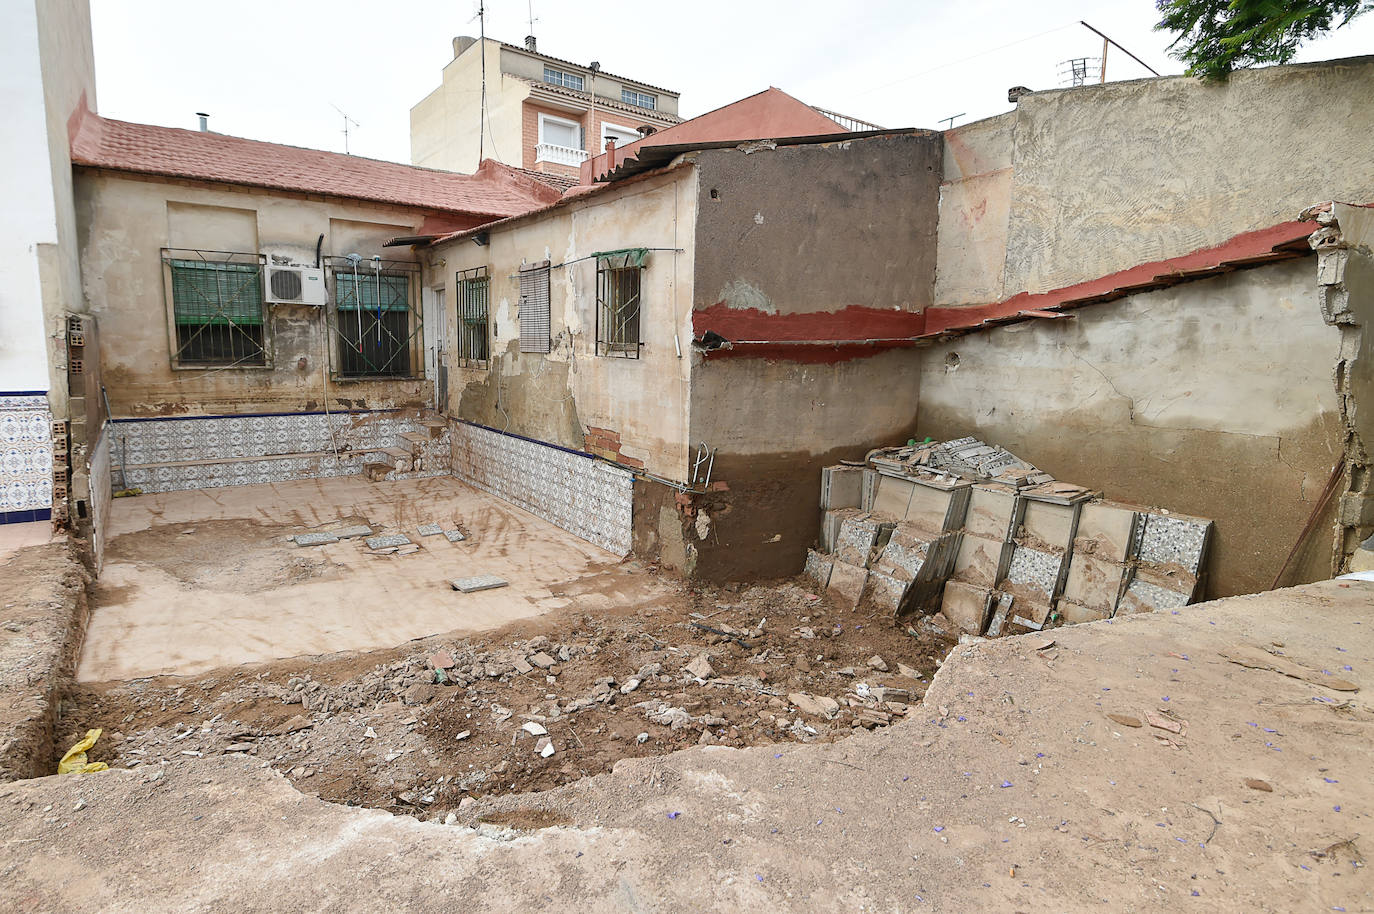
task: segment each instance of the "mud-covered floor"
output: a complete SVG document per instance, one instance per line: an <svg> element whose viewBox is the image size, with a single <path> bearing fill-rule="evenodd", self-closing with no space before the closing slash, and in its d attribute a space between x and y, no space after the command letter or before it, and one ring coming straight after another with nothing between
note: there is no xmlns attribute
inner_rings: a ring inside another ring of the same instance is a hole
<svg viewBox="0 0 1374 914"><path fill-rule="evenodd" d="M124 680L164 674L197 675L226 666L345 651L382 649L439 633L491 631L514 621L574 607L599 612L649 605L664 591L658 580L620 563L618 557L500 499L448 477L378 482L355 476L117 498L112 506L104 566L92 593L93 612L77 676L82 681ZM335 530L365 524L378 534L405 534L418 548L410 554L376 554L359 537L307 548L293 544L292 534ZM510 582L502 589L463 594L452 591L450 579L491 574ZM466 539L452 543L442 534L420 535L422 524L462 532Z"/></svg>
<svg viewBox="0 0 1374 914"><path fill-rule="evenodd" d="M573 606L481 637L434 637L387 650L218 669L207 675L79 685L64 703L59 729L63 747L97 726L105 731L90 757L117 767L162 768L224 754L248 756L287 774L302 791L333 801L441 818L468 797L543 789L609 770L619 759L657 755L704 742L736 746L833 740L859 727L876 728L900 720L918 703L949 641L925 626L918 632L866 612L837 610L800 581L744 589L696 591L666 579L653 602L590 613Z"/></svg>

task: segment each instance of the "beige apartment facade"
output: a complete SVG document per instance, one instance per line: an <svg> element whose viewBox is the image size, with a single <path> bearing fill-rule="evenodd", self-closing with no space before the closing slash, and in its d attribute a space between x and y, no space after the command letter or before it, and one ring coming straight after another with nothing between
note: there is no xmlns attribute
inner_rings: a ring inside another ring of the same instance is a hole
<svg viewBox="0 0 1374 914"><path fill-rule="evenodd" d="M466 173L474 171L481 159L493 159L512 166L574 179L583 160L604 150L609 140L620 146L680 122L677 92L600 71L598 64L583 65L538 53L531 38L523 48L498 41L460 37L453 39L454 57L443 69L442 84L411 109L411 160L414 165ZM485 62L486 130L478 133Z"/></svg>

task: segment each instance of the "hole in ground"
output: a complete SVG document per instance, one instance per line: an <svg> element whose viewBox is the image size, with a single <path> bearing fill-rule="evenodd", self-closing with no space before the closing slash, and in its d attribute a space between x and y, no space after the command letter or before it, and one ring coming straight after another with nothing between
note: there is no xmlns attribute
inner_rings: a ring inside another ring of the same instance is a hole
<svg viewBox="0 0 1374 914"><path fill-rule="evenodd" d="M838 609L802 580L732 590L679 588L652 606L600 614L575 608L474 637L438 636L387 650L236 667L193 679L173 676L75 687L64 703L58 730L59 754L93 727L105 730L89 757L115 767L185 765L213 756L237 756L268 764L291 779L300 791L334 802L441 820L466 797L538 791L607 771L620 759L656 756L704 742L740 747L775 743L833 741L860 727L883 727L914 711L950 640L927 630L917 637L879 611ZM798 693L834 701L839 708L832 718L791 698ZM705 656L712 674L702 683L686 668ZM552 756L540 754L544 738L553 746ZM448 667L439 683L433 666ZM595 594L570 595L591 604ZM887 671L871 668L876 656Z"/></svg>

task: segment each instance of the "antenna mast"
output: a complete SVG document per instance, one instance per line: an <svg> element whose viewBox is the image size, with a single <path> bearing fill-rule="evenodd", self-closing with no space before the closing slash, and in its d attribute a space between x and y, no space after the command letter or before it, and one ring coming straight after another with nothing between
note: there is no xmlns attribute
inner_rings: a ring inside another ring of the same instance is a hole
<svg viewBox="0 0 1374 914"><path fill-rule="evenodd" d="M479 0L479 43L481 54L481 93L479 113L479 153L478 162L479 168L484 155L484 136L486 124L486 74L485 61L486 57L485 34L484 0Z"/></svg>
<svg viewBox="0 0 1374 914"><path fill-rule="evenodd" d="M350 123L355 127L362 127L359 123L351 118L347 113L331 102L331 106L343 117L343 128L342 132L344 136L345 146L345 155L350 154L349 149L349 139L350 131L349 127Z"/></svg>

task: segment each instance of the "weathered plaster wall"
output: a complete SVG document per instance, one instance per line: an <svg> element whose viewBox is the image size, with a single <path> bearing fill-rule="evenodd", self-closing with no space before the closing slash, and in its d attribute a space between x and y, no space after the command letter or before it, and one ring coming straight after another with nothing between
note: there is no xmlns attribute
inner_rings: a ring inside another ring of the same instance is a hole
<svg viewBox="0 0 1374 914"><path fill-rule="evenodd" d="M459 295L455 277L459 271L486 265L490 276L490 364L485 370L458 366L458 333L451 325L448 342L451 414L481 425L578 450L589 450L588 434L594 429L619 434L619 453L657 475L681 481L687 473L688 390L695 178L692 168L681 168L491 230L485 247L464 238L436 248L430 257L431 273L443 277L452 321ZM596 262L592 253L631 247L661 248L650 252L642 277L641 358L631 359L595 356ZM519 352L519 265L551 260L550 291L552 350L549 354Z"/></svg>
<svg viewBox="0 0 1374 914"><path fill-rule="evenodd" d="M424 211L221 186L147 179L79 168L76 181L83 278L90 311L100 320L102 372L115 417L392 408L421 405L430 399L425 380L326 380L334 340L325 323L325 308L295 305L268 305L269 367L247 367L219 370L173 369L161 256L162 247L284 253L303 263L312 263L319 234L325 234L323 254L340 256L351 252L397 260L414 259L409 248L382 248L388 238L416 233L425 216Z"/></svg>
<svg viewBox="0 0 1374 914"><path fill-rule="evenodd" d="M1366 149L1374 127L1374 57L1238 71L1225 83L1211 84L1180 76L1033 93L1020 99L1016 112L946 132L946 171L940 223L940 265L936 304L981 304L1023 291L1044 291L1223 242L1234 235L1284 222L1309 204L1327 200L1374 201L1374 172Z"/></svg>
<svg viewBox="0 0 1374 914"><path fill-rule="evenodd" d="M1009 113L945 131L934 302L941 305L984 304L1003 298L1003 277L1012 195L1012 157L1016 112Z"/></svg>
<svg viewBox="0 0 1374 914"><path fill-rule="evenodd" d="M695 302L697 309L752 309L769 316L761 326L776 325L781 333L791 316L837 312L853 305L880 311L916 312L930 303L936 256L935 230L942 147L939 135L919 134L743 153L734 149L703 152L698 159L700 193ZM729 487L697 499L686 533L699 575L714 581L798 574L818 528L819 470L840 457L861 458L870 447L907 438L916 424L920 358L912 349L875 353L798 347L770 352L768 358L742 356L744 350L693 356L690 442L718 449L712 481Z"/></svg>
<svg viewBox="0 0 1374 914"><path fill-rule="evenodd" d="M529 82L502 72L500 43L489 38L484 42L475 42L444 66L440 86L411 108L411 164L464 173L474 173L481 158L493 159L515 167L521 167L522 102L529 94ZM479 154L478 122L480 106L482 52L486 56L487 128Z"/></svg>
<svg viewBox="0 0 1374 914"><path fill-rule="evenodd" d="M1314 261L1304 258L1082 308L1072 320L1026 322L934 345L922 354L920 434L940 438L974 435L1005 447L1058 478L1105 491L1109 497L1215 519L1217 529L1206 592L1209 597L1268 590L1341 455L1341 423L1331 376L1338 353L1338 332L1324 323L1315 299ZM1293 582L1328 577L1331 562L1321 560L1322 549L1306 553L1288 577Z"/></svg>

